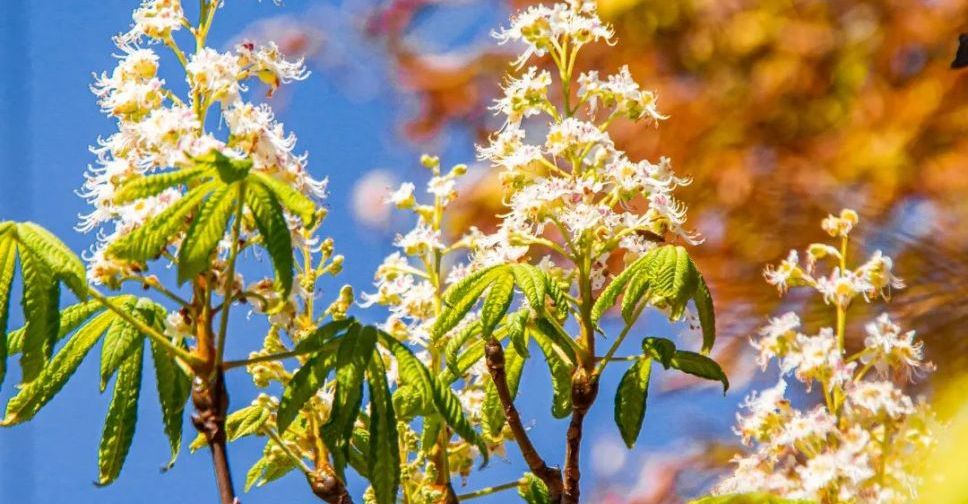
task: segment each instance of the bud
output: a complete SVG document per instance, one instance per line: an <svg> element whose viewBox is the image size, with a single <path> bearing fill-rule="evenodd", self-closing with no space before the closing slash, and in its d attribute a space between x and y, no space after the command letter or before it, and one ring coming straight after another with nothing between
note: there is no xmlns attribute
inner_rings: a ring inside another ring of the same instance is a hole
<svg viewBox="0 0 968 504"><path fill-rule="evenodd" d="M440 163L438 156L432 156L427 154L423 154L420 159L421 164L426 168L433 170L439 169Z"/></svg>

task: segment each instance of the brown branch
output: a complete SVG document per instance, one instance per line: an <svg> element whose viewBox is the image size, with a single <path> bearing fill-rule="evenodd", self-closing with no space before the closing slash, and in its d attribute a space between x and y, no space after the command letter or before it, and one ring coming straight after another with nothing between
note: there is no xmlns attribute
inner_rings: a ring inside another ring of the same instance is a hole
<svg viewBox="0 0 968 504"><path fill-rule="evenodd" d="M590 377L588 372L583 368L579 368L573 377L572 392L573 411L566 437L567 441L564 477L564 487L563 504L578 504L580 495L580 467L579 460L584 418L597 396L598 388L598 380L594 377Z"/></svg>
<svg viewBox="0 0 968 504"><path fill-rule="evenodd" d="M192 421L196 429L203 434L210 448L220 500L220 504L235 504L236 500L226 448L225 418L228 407L228 397L224 382L224 374L218 370L214 383L209 384L203 383L197 383L192 392L192 397L195 410Z"/></svg>
<svg viewBox="0 0 968 504"><path fill-rule="evenodd" d="M502 346L496 339L491 338L485 346L486 365L493 381L499 398L502 404L507 422L529 468L533 474L543 481L548 488L552 503L560 503L564 486L560 469L549 467L538 453L528 436L513 401L507 381L505 365L505 358Z"/></svg>
<svg viewBox="0 0 968 504"><path fill-rule="evenodd" d="M346 486L340 479L333 474L324 471L320 471L316 473L308 476L310 486L314 494L321 499L329 504L353 504L352 498L349 494Z"/></svg>

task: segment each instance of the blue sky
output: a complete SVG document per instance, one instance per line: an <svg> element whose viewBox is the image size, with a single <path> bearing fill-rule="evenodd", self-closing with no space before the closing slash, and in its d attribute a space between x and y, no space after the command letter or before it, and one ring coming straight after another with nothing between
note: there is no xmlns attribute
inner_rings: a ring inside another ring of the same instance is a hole
<svg viewBox="0 0 968 504"><path fill-rule="evenodd" d="M33 220L57 233L76 251L87 249L93 239L71 229L86 204L74 194L92 157L87 148L100 135L110 134L113 124L101 114L89 89L93 73L113 67L111 36L126 29L135 0L74 0L67 2L4 0L0 2L0 174L0 219ZM119 481L106 488L95 488L97 446L109 396L97 393L96 358L88 359L68 386L31 424L0 430L0 501L24 503L129 503L214 502L215 492L207 453L183 454L171 472L159 473L168 453L154 396L153 376L146 374L135 442ZM336 86L333 72L317 71L306 81L296 84L284 99L292 105L281 109L278 118L299 135L299 147L309 152L312 173L330 178L330 217L325 231L336 240L338 250L347 255L346 269L340 280L361 289L369 286L374 269L389 251L389 233L365 228L352 219L349 199L356 180L373 169L391 169L400 180L424 176L416 161L420 148L397 138L399 120L407 110L388 86L362 98ZM726 432L738 394L726 398L709 389L669 397L656 394L650 401L640 447L627 456L625 465L608 481L585 469L587 493L597 485L634 483L646 452L658 447L682 449L691 437L703 432ZM531 362L519 400L525 418L532 422L538 446L550 460L562 460L565 420L550 420L550 394L541 362ZM437 37L429 42L442 48L479 39L500 21L493 5L440 13L419 25ZM270 1L229 0L213 31L214 46L224 43L257 18L307 13L321 2L289 1L279 8ZM598 447L620 442L613 422L611 401L618 378L614 372L603 383L600 399L587 423L585 460ZM276 483L241 496L246 504L312 501L302 478L293 474ZM512 449L507 461L496 460L461 491L513 480L522 473L520 457ZM444 151L445 164L472 161L472 143L461 131L451 131L445 141L425 147ZM231 460L239 487L250 464L258 458L262 442L245 440L230 447ZM256 392L245 375L233 375L228 381L235 407L247 404ZM378 82L392 75L376 52L364 50L355 55L366 59L361 66ZM237 339L257 344L262 334L239 322ZM13 394L18 372L12 371L0 391L3 401ZM673 330L653 315L645 324L650 333ZM356 495L364 488L359 481L351 481ZM186 439L194 435L186 422Z"/></svg>

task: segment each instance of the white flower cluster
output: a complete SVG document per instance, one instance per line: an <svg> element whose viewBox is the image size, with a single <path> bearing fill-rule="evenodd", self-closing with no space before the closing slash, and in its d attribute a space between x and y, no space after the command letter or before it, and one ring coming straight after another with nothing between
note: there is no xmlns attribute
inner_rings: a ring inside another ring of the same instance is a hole
<svg viewBox="0 0 968 504"><path fill-rule="evenodd" d="M362 307L378 304L388 307L390 314L382 326L385 331L414 348L416 354L431 370L440 370L445 363L444 341L433 339L432 328L443 307L441 295L448 286L464 277L467 270L462 265L453 266L453 254L462 250L466 241L449 244L442 238L441 226L447 207L457 198L456 183L468 168L459 164L446 173L441 173L439 159L425 155L421 161L433 174L426 187L426 192L433 200L423 205L416 199L414 183L404 183L386 199L398 209L412 211L417 218L415 226L409 231L396 237L394 244L399 250L386 257L375 275L376 293L363 293ZM455 390L469 420L475 424L481 423L486 369L482 359L465 372L461 388ZM449 441L450 471L466 474L479 454L476 448L462 441ZM432 491L433 479L426 480L427 488L423 484L423 478L439 469L424 467L427 460L418 457L409 463L410 481L406 484L415 492ZM454 332L467 328L478 316L472 313ZM392 365L388 370L390 381L396 382L398 377ZM496 450L501 442L494 440Z"/></svg>
<svg viewBox="0 0 968 504"><path fill-rule="evenodd" d="M246 81L254 77L269 83L270 90L282 83L305 78L307 74L301 61L287 62L273 42L259 48L250 43L242 43L233 51L221 52L203 46L187 57L172 36L184 27L203 40L215 11L222 2L213 2L208 18L195 27L186 19L179 0L145 0L133 15L134 23L131 30L115 39L121 53L114 71L96 77L92 89L104 113L116 119L118 131L99 141L92 149L98 160L88 171L81 194L94 208L81 218L78 228L83 231L98 231L98 244L87 256L90 281L114 285L139 267L110 258L104 253L109 244L167 208L181 197L181 191L170 189L157 196L119 205L114 202L117 189L130 180L158 170L183 168L193 157L217 150L230 157L248 157L254 162L253 169L268 173L309 195L324 198L326 182L313 179L306 171L306 156L294 153L296 139L275 119L269 105L245 102ZM158 77L159 57L154 48L160 43L168 47L182 64L189 87L187 97L181 98ZM206 114L216 103L228 131L220 138L205 130ZM177 245L178 237L173 237L171 245Z"/></svg>
<svg viewBox="0 0 968 504"><path fill-rule="evenodd" d="M775 360L782 374L777 386L748 396L736 428L744 443L754 448L754 452L735 458L736 471L717 486L715 494L766 492L792 499L806 499L821 502L894 503L912 502L920 482L918 467L935 442L929 432L934 419L928 404L911 399L901 387L932 367L923 360L922 342L916 342L914 331L904 332L884 314L865 326L864 347L850 355L844 350L847 308L854 297L862 294L867 301L903 285L891 272L891 260L878 252L858 269L847 269L848 235L858 221L856 212L845 210L838 216L829 216L822 226L832 236L841 240L840 249L819 243L809 246L807 268L800 268L794 251L779 267L766 269L765 278L783 292L790 286L809 285L837 308L837 328L823 328L814 336L800 332L801 320L792 312L771 320L752 344L758 352L758 362L764 369ZM824 403L807 410L796 409L786 397L788 376L802 383L808 391L814 386L822 388ZM816 278L814 268L818 260L834 260L831 276Z"/></svg>
<svg viewBox="0 0 968 504"><path fill-rule="evenodd" d="M611 41L612 30L598 18L593 2L576 0L548 7L536 5L514 17L511 26L495 35L502 41L522 41L528 48L519 60L523 63L532 55L550 54L559 70L563 105L557 107L548 96L554 80L550 73L531 66L520 76L509 81L493 109L507 118L503 127L490 140L489 144L478 148L479 158L500 169L509 209L495 234L477 237L472 267L519 261L527 254L531 245L548 245L548 240L561 234L571 254L581 249L604 266L604 260L615 248L625 248L629 260L649 249L657 241L670 235L697 244L698 236L685 228L686 207L672 195L675 189L691 182L672 173L668 158L656 162L630 160L613 142L606 129L616 118L656 121L665 118L657 112L655 94L640 89L626 68L602 81L594 70L578 77L579 88L573 96L570 90L576 55L583 44L598 40ZM525 123L547 115L547 125L531 128ZM594 273L596 288L605 282L603 266ZM632 210L633 201L647 203L643 211ZM543 132L541 139L529 139L535 132Z"/></svg>

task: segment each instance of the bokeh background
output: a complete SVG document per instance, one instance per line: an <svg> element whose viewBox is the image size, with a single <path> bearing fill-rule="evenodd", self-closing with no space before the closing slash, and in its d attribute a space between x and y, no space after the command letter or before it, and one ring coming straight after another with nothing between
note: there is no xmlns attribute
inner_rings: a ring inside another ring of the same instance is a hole
<svg viewBox="0 0 968 504"><path fill-rule="evenodd" d="M693 251L711 283L720 319L719 357L728 363L733 387L727 395L683 381L661 380L651 396L643 436L635 450L625 451L611 418L610 396L618 377L607 377L587 430L585 491L591 502L676 503L708 486L733 449L730 428L736 406L748 389L776 379L751 367L746 338L777 307L777 295L760 280L761 266L820 237L818 223L825 214L846 205L861 211L864 232L858 250L881 249L898 257L897 271L913 286L897 294L889 309L924 337L939 373L918 386L927 395L949 383L966 361L968 265L968 77L949 68L960 31L968 28L968 3L956 0L662 0L600 0L600 11L617 29L618 46L586 49L579 65L612 72L625 63L639 82L658 93L660 110L671 117L657 128L616 123L612 136L633 158L670 156L678 172L696 181L680 195L707 242ZM328 232L348 259L340 282L367 287L395 232L408 226L380 202L388 187L427 177L416 161L420 152L439 153L445 164L472 163L472 175L449 227L456 234L472 224L487 228L500 208L499 185L486 167L473 165L473 145L499 124L485 109L497 91L513 49L495 46L487 35L526 3L473 0L287 0L282 3L230 0L216 22L212 43L227 47L242 38L275 39L290 56L305 56L314 75L277 93L270 101L309 156L313 175L330 179ZM71 229L86 204L74 194L92 157L86 148L112 129L88 90L93 74L113 67L111 36L126 29L136 0L0 0L0 218L41 222L80 251L94 240ZM210 502L215 496L207 453L183 454L172 471L159 473L168 455L156 406L144 400L134 447L119 481L106 489L93 486L97 444L108 398L97 394L95 360L89 360L64 392L30 424L0 431L0 502L53 503ZM519 400L542 452L561 460L565 422L550 419L548 386L532 361ZM311 501L303 480L294 474L242 497L247 504ZM513 450L506 461L496 460L458 492L516 479L524 467ZM261 443L244 440L231 447L237 481L260 454ZM230 377L233 405L243 406L257 393L244 374ZM679 330L652 315L641 330L654 334L676 334ZM262 333L242 323L235 341L257 347ZM826 324L825 311L806 305L811 325ZM0 391L3 401L14 392L11 378ZM153 377L145 377L144 390L154 389ZM502 495L482 502L508 502Z"/></svg>

